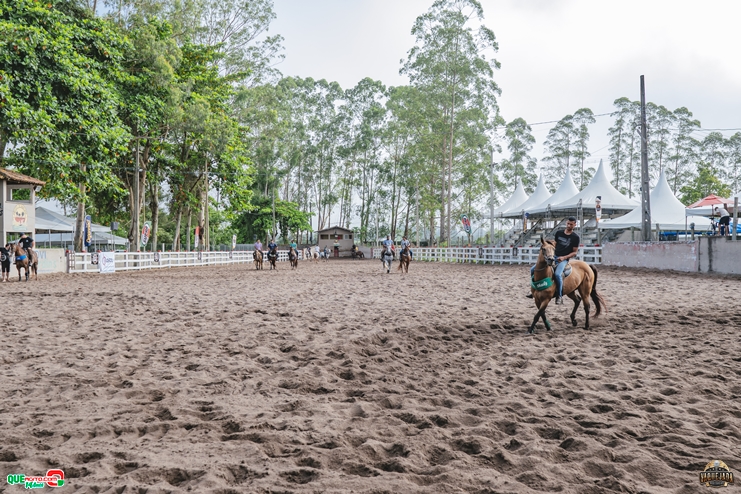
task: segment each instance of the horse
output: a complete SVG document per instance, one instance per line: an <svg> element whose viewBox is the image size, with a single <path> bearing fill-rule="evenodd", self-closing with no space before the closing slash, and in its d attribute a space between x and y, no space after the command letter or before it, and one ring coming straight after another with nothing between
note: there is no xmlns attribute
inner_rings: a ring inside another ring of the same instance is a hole
<svg viewBox="0 0 741 494"><path fill-rule="evenodd" d="M584 303L585 317L585 330L589 330L590 297L596 308L595 317L600 315L602 306L606 304L604 298L596 291L597 277L597 271L595 267L583 261L571 261L569 264L571 268L571 273L563 279L563 293L575 302L570 318L573 326L578 325L575 316L580 303ZM556 295L555 274L555 241L545 241L541 235L541 247L531 283L531 289L536 306L538 310L529 329L527 334L533 334L538 319L542 318L547 331L552 329L550 323L545 316L545 311L551 299Z"/></svg>
<svg viewBox="0 0 741 494"><path fill-rule="evenodd" d="M355 245L351 251L351 257L355 259L364 259L364 253L356 246Z"/></svg>
<svg viewBox="0 0 741 494"><path fill-rule="evenodd" d="M326 246L324 250L320 252L320 257L323 261L327 262L329 261L330 253L329 249Z"/></svg>
<svg viewBox="0 0 741 494"><path fill-rule="evenodd" d="M254 252L253 250L253 257L255 265L255 269L258 270L262 270L263 268L263 252L259 250L255 250Z"/></svg>
<svg viewBox="0 0 741 494"><path fill-rule="evenodd" d="M399 267L396 269L402 271L402 273L408 273L408 269L411 259L411 255L410 250L408 245L401 250L400 255L400 260Z"/></svg>
<svg viewBox="0 0 741 494"><path fill-rule="evenodd" d="M276 263L278 255L276 250L270 250L267 255L270 267L270 270L277 270Z"/></svg>
<svg viewBox="0 0 741 494"><path fill-rule="evenodd" d="M21 268L25 269L25 278L28 282L30 270L34 272L35 280L38 280L38 256L36 252L30 249L27 254L23 249L20 244L16 243L14 248L15 264L18 271L19 279L19 283L21 280Z"/></svg>
<svg viewBox="0 0 741 494"><path fill-rule="evenodd" d="M393 262L394 258L392 251L388 249L384 248L381 254L381 258L384 268L387 272L387 274L390 273L390 269Z"/></svg>
<svg viewBox="0 0 741 494"><path fill-rule="evenodd" d="M288 255L291 268L293 269L297 269L298 263L298 252L292 247L290 250Z"/></svg>

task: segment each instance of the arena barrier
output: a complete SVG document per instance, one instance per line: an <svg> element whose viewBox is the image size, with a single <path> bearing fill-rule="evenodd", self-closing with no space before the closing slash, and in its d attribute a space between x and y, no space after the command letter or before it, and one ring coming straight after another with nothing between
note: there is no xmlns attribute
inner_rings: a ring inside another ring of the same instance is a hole
<svg viewBox="0 0 741 494"><path fill-rule="evenodd" d="M115 271L134 271L139 270L184 267L226 265L244 263L253 263L252 251L212 252L202 252L114 252L115 266ZM97 254L98 259L94 259L95 253L78 253L68 252L67 257L67 273L92 273L99 272L100 267L98 261L101 254ZM288 261L288 250L279 250L277 262L283 262ZM263 251L264 261L267 265L267 251ZM299 259L303 259L303 253L299 251Z"/></svg>
<svg viewBox="0 0 741 494"><path fill-rule="evenodd" d="M539 247L506 248L502 247L494 248L412 248L415 260L424 261L458 263L493 264L535 264L539 254ZM593 264L602 264L602 246L580 246L577 259ZM380 259L382 248L372 248L373 258Z"/></svg>

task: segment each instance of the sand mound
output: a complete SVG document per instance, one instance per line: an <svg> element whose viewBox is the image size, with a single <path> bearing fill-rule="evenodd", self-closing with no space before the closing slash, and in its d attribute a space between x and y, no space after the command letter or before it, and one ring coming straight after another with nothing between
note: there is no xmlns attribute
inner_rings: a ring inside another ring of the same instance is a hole
<svg viewBox="0 0 741 494"><path fill-rule="evenodd" d="M412 263L409 275L382 273L379 260L301 264L295 273L280 263L278 272L256 272L247 266L121 274L41 277L41 281L7 286L25 292L6 297L7 312L0 316L4 344L0 352L4 399L0 409L0 473L44 474L49 467L65 470L69 492L338 493L509 493L568 492L689 493L703 490L696 477L708 461L719 458L738 470L741 453L740 354L741 301L737 279L599 268L599 289L608 301L608 314L592 321L590 332L569 324L570 303L548 309L555 331L524 335L535 310L527 294L528 267L453 265ZM728 295L722 304L714 294Z"/></svg>

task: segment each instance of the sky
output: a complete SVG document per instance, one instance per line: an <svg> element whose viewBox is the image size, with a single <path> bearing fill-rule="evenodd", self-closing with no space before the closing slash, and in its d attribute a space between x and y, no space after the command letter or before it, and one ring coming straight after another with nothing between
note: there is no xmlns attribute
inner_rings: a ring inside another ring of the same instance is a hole
<svg viewBox="0 0 741 494"><path fill-rule="evenodd" d="M741 0L628 0L481 0L485 15L484 23L495 32L500 48L494 56L502 65L493 77L503 91L498 100L501 114L508 122L520 116L531 124L557 120L583 107L590 108L596 115L613 111L613 101L621 96L640 100L639 75L645 75L647 100L674 110L685 105L706 129L729 128L741 130L741 32L737 25L741 15ZM284 36L285 60L276 67L285 75L332 80L349 89L366 76L392 86L407 84L407 79L399 74L400 62L415 43L410 32L415 19L429 8L433 0L274 0L277 17L269 31ZM608 157L606 132L611 123L609 117L599 117L591 129L590 150L593 164ZM543 156L543 142L552 123L532 126L537 142L532 154L539 159Z"/></svg>

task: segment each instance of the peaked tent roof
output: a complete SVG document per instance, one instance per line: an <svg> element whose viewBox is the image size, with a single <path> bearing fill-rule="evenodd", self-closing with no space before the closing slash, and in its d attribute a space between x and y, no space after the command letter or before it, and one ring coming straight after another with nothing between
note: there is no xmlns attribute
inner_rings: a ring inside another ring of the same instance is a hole
<svg viewBox="0 0 741 494"><path fill-rule="evenodd" d="M650 194L651 217L652 229L658 224L662 230L682 230L686 229L685 206L674 195L666 180L663 170L658 181ZM642 227L642 208L639 206L625 215L617 218L604 220L600 226L605 229L621 229L633 227ZM692 219L696 230L703 231L710 228L710 219L698 217Z"/></svg>
<svg viewBox="0 0 741 494"><path fill-rule="evenodd" d="M515 190L510 198L493 211L495 217L502 217L504 213L516 209L521 205L528 200L529 197L525 191L520 180L518 178Z"/></svg>
<svg viewBox="0 0 741 494"><path fill-rule="evenodd" d="M551 197L551 193L546 186L544 180L543 176L541 173L538 184L532 195L523 203L517 207L502 214L505 217L518 217L522 215L522 211L528 211L533 207L538 205L546 201Z"/></svg>
<svg viewBox="0 0 741 494"><path fill-rule="evenodd" d="M36 217L36 222L35 229L40 231L73 232L75 228L75 218L65 216L59 213L52 211L41 206L35 207ZM93 232L110 233L110 228L102 225L98 225L93 223L92 228Z"/></svg>
<svg viewBox="0 0 741 494"><path fill-rule="evenodd" d="M601 159L599 166L594 176L588 185L580 192L566 201L552 206L551 209L554 211L568 214L577 210L580 200L582 210L594 209L596 204L596 197L601 195L601 201L602 213L606 215L624 212L629 212L639 205L638 201L626 197L617 190L609 181L605 172L603 161Z"/></svg>
<svg viewBox="0 0 741 494"><path fill-rule="evenodd" d="M539 213L546 212L549 205L553 206L554 205L559 204L569 199L579 193L579 191L575 184L571 175L570 170L567 170L566 174L559 187L551 197L539 204L533 206L528 212L531 213Z"/></svg>

